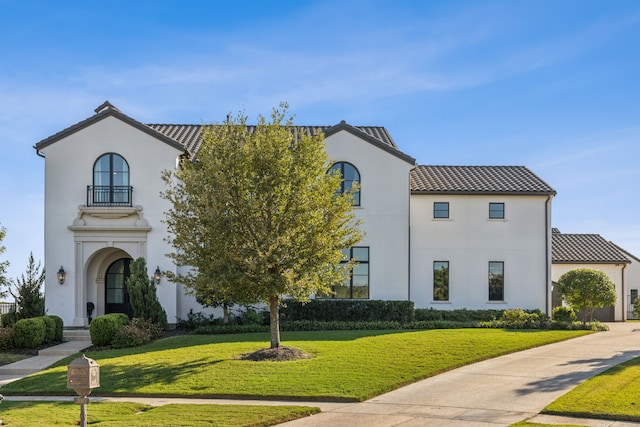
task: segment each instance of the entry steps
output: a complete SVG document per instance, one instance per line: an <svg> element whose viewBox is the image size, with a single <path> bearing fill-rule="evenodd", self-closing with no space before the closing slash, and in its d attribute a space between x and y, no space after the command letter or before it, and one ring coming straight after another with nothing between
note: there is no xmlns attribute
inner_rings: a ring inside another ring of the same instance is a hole
<svg viewBox="0 0 640 427"><path fill-rule="evenodd" d="M89 328L65 328L63 331L63 341L91 341Z"/></svg>

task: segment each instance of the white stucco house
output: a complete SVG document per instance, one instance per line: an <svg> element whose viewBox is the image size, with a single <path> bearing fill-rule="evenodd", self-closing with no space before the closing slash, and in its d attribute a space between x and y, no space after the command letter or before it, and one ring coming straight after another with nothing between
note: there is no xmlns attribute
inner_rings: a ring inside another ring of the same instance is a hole
<svg viewBox="0 0 640 427"><path fill-rule="evenodd" d="M538 308L549 312L551 301L551 202L556 192L526 167L440 166L417 166L414 158L402 152L384 127L353 126L343 121L333 126L305 127L311 133L319 129L325 134L326 148L335 168L343 173L345 187L356 181L361 186L353 210L362 221L365 238L348 252L360 262L347 285L336 288L335 298L360 298L414 301L416 307L453 308ZM144 256L151 271L178 271L167 256L172 250L165 241L167 230L162 221L169 206L159 195L164 188L161 172L176 167L179 157L197 153L202 125L144 124L128 116L106 101L96 109L94 115L37 143L34 148L45 161L45 291L47 312L61 316L66 326L87 326L87 303L94 305L93 316L129 310L125 282L130 260ZM158 275L157 293L171 323L203 308L177 284ZM64 272L64 280L58 279L56 272Z"/></svg>
<svg viewBox="0 0 640 427"><path fill-rule="evenodd" d="M640 262L637 258L598 234L568 234L562 233L556 228L552 228L552 281L556 283L564 273L577 268L587 268L602 271L610 278L614 285L618 297L615 306L595 310L594 318L603 321L624 321L634 317L632 303L638 296L638 289L640 289ZM563 304L560 295L553 292L553 307Z"/></svg>
<svg viewBox="0 0 640 427"><path fill-rule="evenodd" d="M550 229L551 217L551 202L556 193L550 186L525 167L519 166L418 166L411 171L411 298L417 305L441 309L498 309L515 308L548 310L549 305L551 241Z"/></svg>

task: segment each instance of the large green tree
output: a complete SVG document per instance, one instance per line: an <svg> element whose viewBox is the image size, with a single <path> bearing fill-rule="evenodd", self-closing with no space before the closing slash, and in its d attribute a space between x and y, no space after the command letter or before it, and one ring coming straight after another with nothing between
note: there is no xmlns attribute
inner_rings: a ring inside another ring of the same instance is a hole
<svg viewBox="0 0 640 427"><path fill-rule="evenodd" d="M327 173L330 166L322 134L310 135L302 128L294 127L292 118L287 116L287 104L281 104L280 108L274 109L269 120L259 115L257 126L247 126L246 115L229 116L224 123L205 127L202 137L203 141L196 158L183 161L180 168L174 172L165 171L164 178L168 186L162 196L172 202L172 208L165 214L170 235L169 240L175 249L171 256L178 265L194 267L189 273L176 276L172 279L184 283L200 300L249 304L264 302L268 304L270 312L271 349L280 346L278 307L282 296L303 300L315 293L329 294L331 286L343 282L353 265L339 263L343 257L342 250L357 243L362 237L352 211L352 193L339 193L341 177L334 173Z"/></svg>
<svg viewBox="0 0 640 427"><path fill-rule="evenodd" d="M564 298L568 305L572 307L576 312L582 312L582 323L592 320L594 309L599 308L613 306L617 300L617 296L614 285L608 276L603 272L598 270L583 268L578 268L567 272L562 275L557 282L556 289Z"/></svg>

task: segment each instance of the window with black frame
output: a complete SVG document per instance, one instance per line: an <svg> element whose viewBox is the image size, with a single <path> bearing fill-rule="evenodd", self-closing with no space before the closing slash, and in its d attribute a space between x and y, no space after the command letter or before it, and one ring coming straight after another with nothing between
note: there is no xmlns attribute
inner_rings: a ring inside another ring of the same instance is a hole
<svg viewBox="0 0 640 427"><path fill-rule="evenodd" d="M489 261L489 301L504 301L504 262L500 261Z"/></svg>
<svg viewBox="0 0 640 427"><path fill-rule="evenodd" d="M118 206L131 206L131 188L129 184L129 165L123 157L115 153L107 153L98 158L94 164L93 171L93 185L91 189L89 203L95 205Z"/></svg>
<svg viewBox="0 0 640 427"><path fill-rule="evenodd" d="M489 203L489 219L504 219L505 217L505 207L504 203Z"/></svg>
<svg viewBox="0 0 640 427"><path fill-rule="evenodd" d="M333 295L324 295L318 294L315 298L354 299L369 299L369 247L351 247L343 250L344 259L340 264L346 264L351 261L356 262L351 273L342 284L332 286Z"/></svg>
<svg viewBox="0 0 640 427"><path fill-rule="evenodd" d="M449 301L449 261L434 261L433 266L433 301Z"/></svg>
<svg viewBox="0 0 640 427"><path fill-rule="evenodd" d="M356 167L350 163L346 162L338 162L333 164L329 170L331 172L336 171L340 173L342 180L339 190L335 193L340 194L350 192L353 198L352 203L353 206L360 206L361 201L360 198L360 174Z"/></svg>
<svg viewBox="0 0 640 427"><path fill-rule="evenodd" d="M434 202L433 207L433 218L436 219L445 219L449 218L449 203L447 202Z"/></svg>

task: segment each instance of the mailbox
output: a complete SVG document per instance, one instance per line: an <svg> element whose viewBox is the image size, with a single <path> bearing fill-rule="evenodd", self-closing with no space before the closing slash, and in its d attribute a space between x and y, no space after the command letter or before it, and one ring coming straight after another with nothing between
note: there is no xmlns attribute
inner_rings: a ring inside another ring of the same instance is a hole
<svg viewBox="0 0 640 427"><path fill-rule="evenodd" d="M100 386L99 381L99 364L94 360L83 356L72 361L67 367L67 387L75 390L78 395L82 397L86 397L91 393L92 389Z"/></svg>

